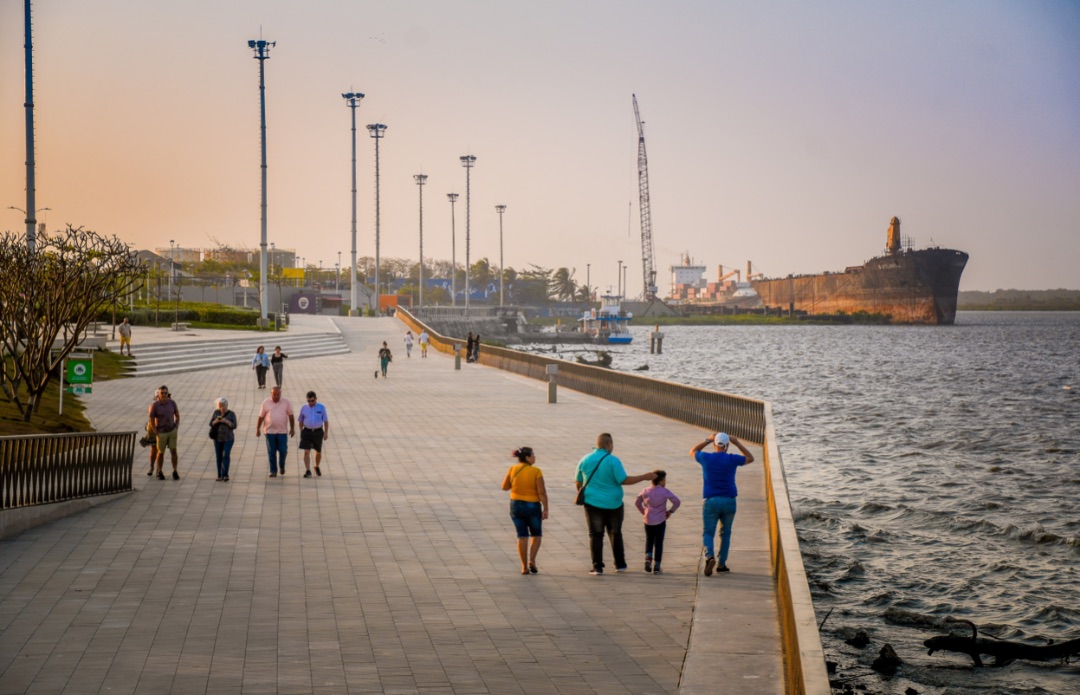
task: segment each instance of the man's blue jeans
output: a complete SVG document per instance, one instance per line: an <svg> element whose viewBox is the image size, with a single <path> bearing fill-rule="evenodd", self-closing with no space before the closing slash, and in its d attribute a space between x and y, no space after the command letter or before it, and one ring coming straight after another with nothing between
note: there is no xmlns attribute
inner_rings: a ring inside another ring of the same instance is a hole
<svg viewBox="0 0 1080 695"><path fill-rule="evenodd" d="M719 559L720 565L725 565L730 547L730 540L733 521L736 514L736 497L711 497L705 500L702 508L703 530L703 542L705 549L706 557L714 557L714 541L718 521L721 527L721 545Z"/></svg>
<svg viewBox="0 0 1080 695"><path fill-rule="evenodd" d="M278 434L266 434L266 444L269 460L269 467L272 474L277 473L279 466L282 473L284 473L286 457L288 449L288 436L285 432Z"/></svg>

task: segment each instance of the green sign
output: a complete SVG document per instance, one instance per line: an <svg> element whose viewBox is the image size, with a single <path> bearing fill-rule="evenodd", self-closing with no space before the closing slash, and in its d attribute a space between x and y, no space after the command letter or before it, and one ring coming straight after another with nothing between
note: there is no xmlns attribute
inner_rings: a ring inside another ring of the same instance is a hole
<svg viewBox="0 0 1080 695"><path fill-rule="evenodd" d="M92 386L88 385L83 385L70 385L66 387L65 392L77 395L84 395L92 393Z"/></svg>
<svg viewBox="0 0 1080 695"><path fill-rule="evenodd" d="M66 380L68 384L75 385L89 385L93 383L93 363L91 355L74 355L68 357L66 361ZM88 388L86 392L90 392Z"/></svg>

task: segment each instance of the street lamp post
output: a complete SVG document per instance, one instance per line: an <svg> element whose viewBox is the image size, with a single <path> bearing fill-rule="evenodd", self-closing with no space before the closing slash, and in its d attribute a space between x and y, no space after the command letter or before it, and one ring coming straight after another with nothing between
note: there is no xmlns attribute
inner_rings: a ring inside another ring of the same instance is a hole
<svg viewBox="0 0 1080 695"><path fill-rule="evenodd" d="M424 305L423 296L423 213L423 187L426 183L427 175L423 174L415 174L414 179L418 185L419 195L419 266L418 270L419 286L419 309L422 314Z"/></svg>
<svg viewBox="0 0 1080 695"><path fill-rule="evenodd" d="M168 289L170 299L172 296L172 292L174 268L174 240L170 240L169 274L169 280Z"/></svg>
<svg viewBox="0 0 1080 695"><path fill-rule="evenodd" d="M268 326L267 298L267 171L266 121L264 68L265 60L269 58L269 49L277 43L260 39L248 41L248 46L255 51L255 59L259 61L260 124L261 140L261 230L260 253L260 284L259 288L260 306L260 326L264 328Z"/></svg>
<svg viewBox="0 0 1080 695"><path fill-rule="evenodd" d="M335 292L340 293L340 279L341 257L342 253L340 250L338 253L338 260L336 268L335 281Z"/></svg>
<svg viewBox="0 0 1080 695"><path fill-rule="evenodd" d="M587 304L591 306L591 298L592 294L591 289L591 263L587 263L587 280L586 284L587 294L586 298Z"/></svg>
<svg viewBox="0 0 1080 695"><path fill-rule="evenodd" d="M500 308L504 303L504 278L505 274L503 256L503 215L507 206L503 204L499 204L494 207L499 215L499 225L500 253L499 257L500 279L499 287L500 291L499 300Z"/></svg>
<svg viewBox="0 0 1080 695"><path fill-rule="evenodd" d="M270 253L268 262L269 274L273 275L274 262L275 242L270 242Z"/></svg>
<svg viewBox="0 0 1080 695"><path fill-rule="evenodd" d="M387 126L380 123L366 125L371 137L375 139L375 189L376 194L375 237L375 278L376 312L381 309L380 272L380 177L379 142L384 137Z"/></svg>
<svg viewBox="0 0 1080 695"><path fill-rule="evenodd" d="M459 156L462 165L466 168L467 174L466 207L466 239L465 278L465 315L468 317L470 301L470 274L471 210L471 168L475 165L476 157L472 155Z"/></svg>
<svg viewBox="0 0 1080 695"><path fill-rule="evenodd" d="M351 236L350 305L349 316L359 316L357 305L358 300L357 293L357 185L356 162L356 110L364 96L364 93L354 92L341 94L351 111L352 135L352 211Z"/></svg>
<svg viewBox="0 0 1080 695"><path fill-rule="evenodd" d="M33 66L31 0L25 0L24 5L25 94L24 103L25 112L26 172L26 199L25 220L28 251L32 254L36 251L36 206L34 112L33 85Z"/></svg>
<svg viewBox="0 0 1080 695"><path fill-rule="evenodd" d="M455 222L456 218L455 211L455 204L460 194L454 193L448 193L447 196L452 208L452 266L451 270L452 290L452 306L456 306L456 237Z"/></svg>
<svg viewBox="0 0 1080 695"><path fill-rule="evenodd" d="M621 283L623 275L622 270L623 261L618 260L617 281L617 295L621 297L622 295L622 288Z"/></svg>

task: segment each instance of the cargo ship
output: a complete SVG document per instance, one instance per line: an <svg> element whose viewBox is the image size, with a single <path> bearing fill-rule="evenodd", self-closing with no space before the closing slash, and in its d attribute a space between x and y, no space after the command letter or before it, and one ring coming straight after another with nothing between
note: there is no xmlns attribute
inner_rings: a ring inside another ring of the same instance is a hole
<svg viewBox="0 0 1080 695"><path fill-rule="evenodd" d="M852 266L841 272L751 280L764 306L787 311L803 311L809 314L828 314L864 312L891 316L892 323L952 325L955 320L959 282L969 257L964 251L936 247L921 249L902 248L899 217L892 217L888 231L885 255L874 258L859 266Z"/></svg>

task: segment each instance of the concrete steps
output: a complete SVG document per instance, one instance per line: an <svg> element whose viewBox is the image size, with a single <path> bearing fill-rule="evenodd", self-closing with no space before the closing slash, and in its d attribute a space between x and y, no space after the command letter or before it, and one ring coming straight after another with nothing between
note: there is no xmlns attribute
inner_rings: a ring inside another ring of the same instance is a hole
<svg viewBox="0 0 1080 695"><path fill-rule="evenodd" d="M348 353L350 349L340 333L314 333L298 335L273 334L222 340L204 340L194 339L190 342L175 342L141 345L135 354L134 367L128 373L138 376L163 375L241 365L249 365L258 346L263 344L268 354L272 354L275 345L279 345L290 360Z"/></svg>

